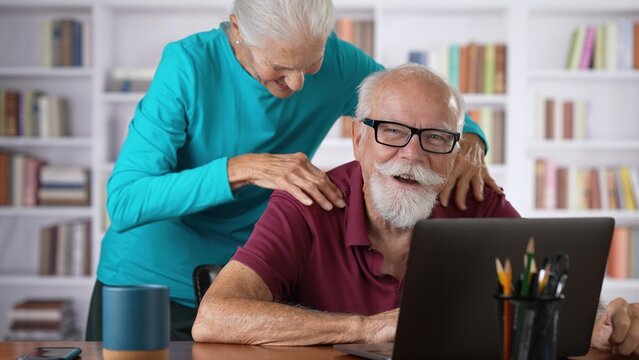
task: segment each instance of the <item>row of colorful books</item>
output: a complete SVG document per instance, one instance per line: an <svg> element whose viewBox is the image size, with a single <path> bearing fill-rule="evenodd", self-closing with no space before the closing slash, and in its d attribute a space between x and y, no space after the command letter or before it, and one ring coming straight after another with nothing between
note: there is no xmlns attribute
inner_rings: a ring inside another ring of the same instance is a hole
<svg viewBox="0 0 639 360"><path fill-rule="evenodd" d="M505 164L505 113L504 109L487 106L476 108L471 108L466 111L471 117L483 130L489 147L488 153L486 153L485 160L487 164Z"/></svg>
<svg viewBox="0 0 639 360"><path fill-rule="evenodd" d="M561 139L566 140L581 140L591 138L590 129L590 105L588 101L573 99L561 99L553 97L538 97L536 108L536 131L538 139L551 140Z"/></svg>
<svg viewBox="0 0 639 360"><path fill-rule="evenodd" d="M43 228L40 233L39 266L39 275L72 276L85 276L90 275L91 263L90 235L91 229L89 219L75 221L57 224Z"/></svg>
<svg viewBox="0 0 639 360"><path fill-rule="evenodd" d="M507 47L502 44L486 44L470 43L464 46L456 44L451 45L447 48L429 51L412 50L407 61L426 65L430 67L448 80L451 84L462 92L469 93L502 94L506 92Z"/></svg>
<svg viewBox="0 0 639 360"><path fill-rule="evenodd" d="M639 169L625 165L614 167L603 167L597 168L589 167L559 166L554 161L545 159L537 159L535 170L535 207L539 209L609 209L636 210L639 202Z"/></svg>
<svg viewBox="0 0 639 360"><path fill-rule="evenodd" d="M7 341L43 341L80 340L80 335L75 324L75 313L73 307L72 299L34 299L26 299L15 304L9 312L10 325L6 338Z"/></svg>
<svg viewBox="0 0 639 360"><path fill-rule="evenodd" d="M50 138L51 137L65 137L71 135L69 103L67 99L59 96L49 95L37 90L28 90L23 92L7 89L0 89L0 136L14 137L20 136Z"/></svg>
<svg viewBox="0 0 639 360"><path fill-rule="evenodd" d="M607 276L614 278L639 278L639 248L638 244L639 240L639 231L635 228L624 226L617 226L614 231L609 254L607 268Z"/></svg>
<svg viewBox="0 0 639 360"><path fill-rule="evenodd" d="M42 30L43 41L42 42L42 58L43 66L48 67L71 66L78 67L91 65L91 27L89 22L72 19L48 19L43 21Z"/></svg>
<svg viewBox="0 0 639 360"><path fill-rule="evenodd" d="M0 206L31 207L39 205L62 206L85 206L90 204L90 171L84 167L47 165L44 160L33 157L20 153L14 153L0 152Z"/></svg>
<svg viewBox="0 0 639 360"><path fill-rule="evenodd" d="M336 23L336 33L339 38L356 46L371 56L374 56L374 21L370 20L357 20L350 18L339 18Z"/></svg>
<svg viewBox="0 0 639 360"><path fill-rule="evenodd" d="M573 32L566 65L568 69L624 70L639 69L639 22L633 22L628 19L621 19L614 22L608 22L597 25L585 25L577 27Z"/></svg>

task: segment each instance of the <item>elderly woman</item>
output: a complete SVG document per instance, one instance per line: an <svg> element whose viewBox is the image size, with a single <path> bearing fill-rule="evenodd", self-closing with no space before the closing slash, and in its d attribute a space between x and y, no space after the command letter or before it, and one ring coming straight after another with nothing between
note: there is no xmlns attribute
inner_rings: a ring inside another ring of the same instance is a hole
<svg viewBox="0 0 639 360"><path fill-rule="evenodd" d="M166 46L149 91L138 105L127 136L109 181L107 205L111 223L103 241L87 329L87 340L101 340L101 290L103 285L162 284L169 286L171 298L172 339L190 339L190 330L196 314L191 275L197 265L206 263L225 264L239 246L245 242L266 206L272 189L285 190L306 205L316 202L327 211L344 206L342 194L326 175L309 161L337 118L354 113L357 100L356 89L361 80L383 67L358 49L336 38L332 31L334 24L331 0L235 0L230 22L223 22L218 29L195 34ZM476 197L481 197L484 180L499 191L483 164L484 145L478 136L471 135L462 144L462 154L456 164L454 179L442 195L444 204L456 183L456 204L463 208L470 183ZM477 125L467 118L465 131L482 135Z"/></svg>

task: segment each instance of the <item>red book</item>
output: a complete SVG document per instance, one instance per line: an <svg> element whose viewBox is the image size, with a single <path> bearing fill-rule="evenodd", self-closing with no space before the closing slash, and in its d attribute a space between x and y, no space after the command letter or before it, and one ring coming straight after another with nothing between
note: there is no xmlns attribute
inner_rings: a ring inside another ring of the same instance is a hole
<svg viewBox="0 0 639 360"><path fill-rule="evenodd" d="M628 269L629 229L626 227L617 227L614 231L612 238L608 260L607 271L607 275L614 278L628 278Z"/></svg>
<svg viewBox="0 0 639 360"><path fill-rule="evenodd" d="M554 138L554 122L555 124L554 113L555 113L554 108L555 107L554 100L549 98L545 100L545 139L550 140Z"/></svg>
<svg viewBox="0 0 639 360"><path fill-rule="evenodd" d="M565 101L563 104L563 139L573 139L574 135L573 136L574 120L574 106L572 101Z"/></svg>

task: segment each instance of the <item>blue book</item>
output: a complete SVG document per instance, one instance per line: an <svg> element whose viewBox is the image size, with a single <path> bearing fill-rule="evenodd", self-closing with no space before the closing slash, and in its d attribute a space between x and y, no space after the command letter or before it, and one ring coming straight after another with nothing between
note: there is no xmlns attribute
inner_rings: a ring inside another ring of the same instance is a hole
<svg viewBox="0 0 639 360"><path fill-rule="evenodd" d="M423 65L427 65L427 53L424 51L411 51L409 54L409 62L418 64Z"/></svg>
<svg viewBox="0 0 639 360"><path fill-rule="evenodd" d="M82 51L83 53L82 44L82 24L77 21L72 21L72 47L71 45L72 52L72 66L82 66Z"/></svg>

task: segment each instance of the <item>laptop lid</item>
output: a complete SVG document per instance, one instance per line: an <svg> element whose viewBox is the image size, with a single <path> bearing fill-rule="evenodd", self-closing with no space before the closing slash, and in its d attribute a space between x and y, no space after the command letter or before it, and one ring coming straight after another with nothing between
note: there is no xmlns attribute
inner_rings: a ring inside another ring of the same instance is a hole
<svg viewBox="0 0 639 360"><path fill-rule="evenodd" d="M393 354L393 360L421 358L426 355L430 358L465 359L499 358L498 319L495 299L496 287L495 257L511 259L513 266L513 279L521 273L523 266L523 257L529 237L535 236L536 253L535 257L538 264L547 256L562 252L570 255L570 268L559 319L557 355L561 357L571 355L582 355L588 352L614 225L613 218L565 218L557 219L432 219L420 221L414 231L408 263Z"/></svg>

